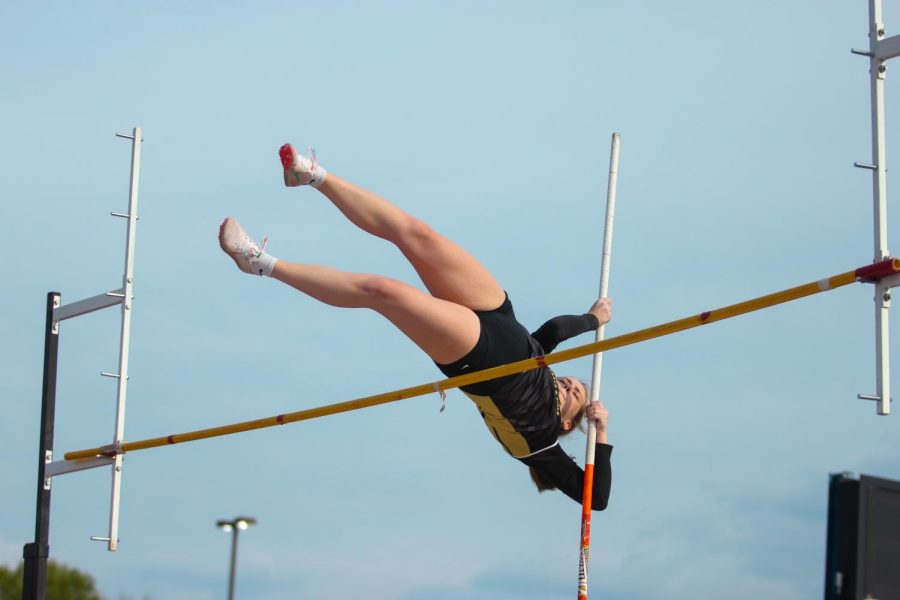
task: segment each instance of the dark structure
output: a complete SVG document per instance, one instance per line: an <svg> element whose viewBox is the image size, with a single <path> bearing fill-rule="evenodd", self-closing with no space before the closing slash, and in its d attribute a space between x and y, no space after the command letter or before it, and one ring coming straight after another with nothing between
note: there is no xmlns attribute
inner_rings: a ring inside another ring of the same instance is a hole
<svg viewBox="0 0 900 600"><path fill-rule="evenodd" d="M862 475L858 480L846 473L832 475L830 480L825 585L824 600L900 600L900 482Z"/></svg>

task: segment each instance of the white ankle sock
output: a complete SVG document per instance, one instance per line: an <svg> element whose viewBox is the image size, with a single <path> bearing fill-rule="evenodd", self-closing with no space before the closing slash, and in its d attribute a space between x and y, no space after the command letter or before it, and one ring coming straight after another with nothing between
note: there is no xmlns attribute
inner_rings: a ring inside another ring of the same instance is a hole
<svg viewBox="0 0 900 600"><path fill-rule="evenodd" d="M314 173L312 175L309 185L317 189L325 180L327 175L326 169L320 165L316 164L316 168Z"/></svg>
<svg viewBox="0 0 900 600"><path fill-rule="evenodd" d="M278 259L275 257L265 252L262 252L259 257L255 258L252 262L253 268L259 275L264 276L271 277L275 265Z"/></svg>

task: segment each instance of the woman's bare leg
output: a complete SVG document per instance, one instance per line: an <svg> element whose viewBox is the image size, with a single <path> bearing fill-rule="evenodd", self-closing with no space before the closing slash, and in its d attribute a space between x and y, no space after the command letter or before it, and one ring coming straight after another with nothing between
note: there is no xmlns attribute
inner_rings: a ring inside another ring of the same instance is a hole
<svg viewBox="0 0 900 600"><path fill-rule="evenodd" d="M468 252L451 240L433 230L427 224L403 211L382 197L329 172L323 181L315 185L352 223L369 233L395 244L416 270L424 284L433 296L475 310L491 310L500 306L506 296L502 287L488 270ZM291 164L290 159L296 157L296 151L287 144L282 150L282 160L287 165ZM286 173L285 180L286 185L296 185Z"/></svg>
<svg viewBox="0 0 900 600"><path fill-rule="evenodd" d="M454 362L468 353L475 345L480 334L480 323L476 314L467 307L434 297L412 286L383 276L344 272L328 267L279 260L265 252L243 229L235 219L226 218L219 228L219 243L224 252L232 258L240 270L250 274L271 276L320 301L337 307L358 308L371 308L387 318L435 361L444 364Z"/></svg>
<svg viewBox="0 0 900 600"><path fill-rule="evenodd" d="M468 252L451 240L433 230L430 226L400 209L383 198L329 172L327 179L318 189L352 222L365 231L393 243L409 261L433 296L476 310L491 310L500 306L505 296L503 288L486 268Z"/></svg>
<svg viewBox="0 0 900 600"><path fill-rule="evenodd" d="M480 324L477 317L470 309L455 303L433 297L410 285L393 279L377 275L344 272L328 267L277 260L272 272L273 277L320 301L333 306L351 308L371 308L388 319L427 354L434 361L444 364L451 363L463 357L476 345L480 332Z"/></svg>

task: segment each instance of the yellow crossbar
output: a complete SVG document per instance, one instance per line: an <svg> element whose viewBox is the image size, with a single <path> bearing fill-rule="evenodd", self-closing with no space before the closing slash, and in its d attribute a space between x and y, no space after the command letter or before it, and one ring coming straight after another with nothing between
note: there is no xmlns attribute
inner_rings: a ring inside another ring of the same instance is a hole
<svg viewBox="0 0 900 600"><path fill-rule="evenodd" d="M123 443L117 448L110 446L73 451L64 455L66 460L76 460L117 454L238 433L346 412L460 387L579 358L593 354L638 343L802 298L860 281L872 281L900 271L900 257L887 260L828 278L696 315L539 357L531 358L468 374L353 400L250 421L132 442Z"/></svg>

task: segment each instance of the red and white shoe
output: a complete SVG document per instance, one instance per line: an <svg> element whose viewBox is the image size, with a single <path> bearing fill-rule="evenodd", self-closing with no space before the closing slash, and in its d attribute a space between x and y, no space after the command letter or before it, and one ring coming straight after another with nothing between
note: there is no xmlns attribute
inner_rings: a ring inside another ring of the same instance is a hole
<svg viewBox="0 0 900 600"><path fill-rule="evenodd" d="M219 241L221 249L232 258L240 270L246 273L257 275L264 275L267 268L264 251L267 239L263 238L261 246L249 237L237 221L229 217L222 222L219 232Z"/></svg>
<svg viewBox="0 0 900 600"><path fill-rule="evenodd" d="M290 143L283 145L279 150L279 156L284 169L284 184L289 187L295 187L303 185L310 185L317 188L324 182L327 174L326 170L319 164L314 149L308 148L309 156L299 154Z"/></svg>

